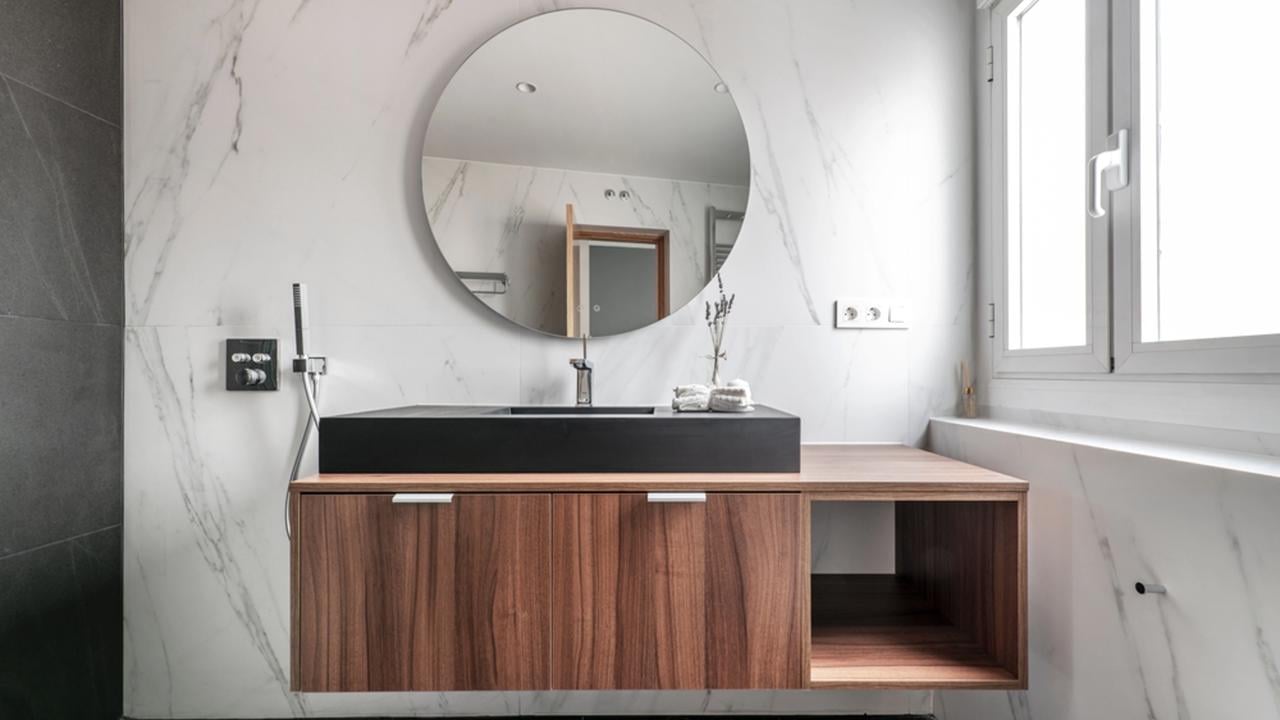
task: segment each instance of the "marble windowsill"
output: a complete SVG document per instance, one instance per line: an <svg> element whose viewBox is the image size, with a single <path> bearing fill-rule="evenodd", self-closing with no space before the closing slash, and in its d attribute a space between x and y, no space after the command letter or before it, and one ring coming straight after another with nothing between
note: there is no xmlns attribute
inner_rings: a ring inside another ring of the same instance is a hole
<svg viewBox="0 0 1280 720"><path fill-rule="evenodd" d="M1203 447L1187 444L1136 439L1121 436L1057 428L1052 426L1012 421L980 418L934 417L929 422L962 427L967 427L1008 434L1017 435L1197 465L1212 468L1247 473L1280 479L1280 458L1237 451Z"/></svg>

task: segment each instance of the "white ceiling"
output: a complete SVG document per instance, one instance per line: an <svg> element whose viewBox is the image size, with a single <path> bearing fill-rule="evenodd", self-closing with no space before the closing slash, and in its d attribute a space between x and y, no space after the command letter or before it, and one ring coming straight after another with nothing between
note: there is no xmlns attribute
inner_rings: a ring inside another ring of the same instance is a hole
<svg viewBox="0 0 1280 720"><path fill-rule="evenodd" d="M748 186L750 166L745 132L731 96L712 90L720 80L704 59L680 38L647 20L608 10L578 9L547 13L515 25L486 42L463 65L449 83L431 118L424 147L424 155L479 161ZM522 80L537 85L537 93L524 94L514 88Z"/></svg>

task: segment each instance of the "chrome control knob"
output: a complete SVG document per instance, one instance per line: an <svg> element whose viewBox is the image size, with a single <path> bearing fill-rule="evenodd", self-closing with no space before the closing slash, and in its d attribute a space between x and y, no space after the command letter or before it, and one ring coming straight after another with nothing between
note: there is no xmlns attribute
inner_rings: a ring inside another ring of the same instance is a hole
<svg viewBox="0 0 1280 720"><path fill-rule="evenodd" d="M236 372L236 380L242 386L248 387L259 386L265 384L267 379L267 375L265 371L255 368L242 368Z"/></svg>

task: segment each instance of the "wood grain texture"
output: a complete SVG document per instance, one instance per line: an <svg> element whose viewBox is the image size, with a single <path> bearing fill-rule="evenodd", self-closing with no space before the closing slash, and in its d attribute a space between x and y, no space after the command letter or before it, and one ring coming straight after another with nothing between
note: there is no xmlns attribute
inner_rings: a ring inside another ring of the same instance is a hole
<svg viewBox="0 0 1280 720"><path fill-rule="evenodd" d="M813 571L812 512L813 504L805 493L801 496L802 510L802 540L801 585L803 594L802 601L802 627L804 631L802 639L802 678L801 683L802 687L809 687L812 665L812 648L813 604L815 598L812 592L812 584L809 580Z"/></svg>
<svg viewBox="0 0 1280 720"><path fill-rule="evenodd" d="M803 687L807 628L805 621L806 581L805 551L809 544L804 528L803 499L799 494L730 495L711 496L707 505L707 642L708 652L707 687L777 689Z"/></svg>
<svg viewBox="0 0 1280 720"><path fill-rule="evenodd" d="M294 691L302 687L301 676L301 655L299 642L301 622L301 564L300 547L297 541L299 529L299 511L302 495L295 492L289 492L287 513L288 512L290 547L290 687Z"/></svg>
<svg viewBox="0 0 1280 720"><path fill-rule="evenodd" d="M902 501L895 503L895 575L813 575L810 687L891 688L929 688L952 687L1006 689L1027 688L1026 625L1026 496L1020 493L1009 500L975 500L959 497L944 501Z"/></svg>
<svg viewBox="0 0 1280 720"><path fill-rule="evenodd" d="M934 607L953 624L967 631L976 643L992 657L995 663L1020 680L1025 681L1024 611L1025 589L1021 532L1025 507L1019 502L904 502L895 504L897 574L909 579Z"/></svg>
<svg viewBox="0 0 1280 720"><path fill-rule="evenodd" d="M703 550L706 517L703 504L649 504L644 495L557 495L553 497L552 587L552 685L558 689L689 689L705 687L705 557Z"/></svg>
<svg viewBox="0 0 1280 720"><path fill-rule="evenodd" d="M810 688L931 688L952 687L1004 689L1024 687L1014 673L999 663L990 651L973 637L971 630L952 623L911 580L893 575L819 575L813 577L814 616Z"/></svg>
<svg viewBox="0 0 1280 720"><path fill-rule="evenodd" d="M651 503L641 494L579 494L553 497L552 684L558 689L697 689L711 687L802 687L802 522L800 496L711 495L705 503Z"/></svg>
<svg viewBox="0 0 1280 720"><path fill-rule="evenodd" d="M566 336L575 337L579 335L578 321L577 274L575 270L576 263L574 243L574 231L575 225L574 208L572 204L566 204L565 217L565 251L566 285L565 295L566 307Z"/></svg>
<svg viewBox="0 0 1280 720"><path fill-rule="evenodd" d="M295 481L291 488L303 492L359 492L467 491L486 492L618 492L666 490L701 490L723 492L809 492L841 499L878 500L1011 499L1027 490L1027 482L928 452L899 445L872 445L810 444L802 447L800 473L575 473L459 474L323 474Z"/></svg>
<svg viewBox="0 0 1280 720"><path fill-rule="evenodd" d="M298 498L295 540L297 566L294 689L311 692L536 689L549 688L549 556L545 549L550 532L550 497L546 495L504 495L462 496L444 505L393 505L387 495L306 495Z"/></svg>

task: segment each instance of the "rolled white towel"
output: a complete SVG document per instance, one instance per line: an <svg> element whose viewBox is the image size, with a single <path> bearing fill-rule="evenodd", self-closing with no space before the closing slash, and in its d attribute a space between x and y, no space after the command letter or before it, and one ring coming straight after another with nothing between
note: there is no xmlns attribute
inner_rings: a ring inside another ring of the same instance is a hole
<svg viewBox="0 0 1280 720"><path fill-rule="evenodd" d="M708 406L711 410L717 412L750 412L755 408L751 395L749 384L742 380L738 379L731 381L728 385L715 388L711 390Z"/></svg>
<svg viewBox="0 0 1280 720"><path fill-rule="evenodd" d="M750 412L754 410L754 405L749 401L722 395L717 395L713 394L710 398L708 402L709 409L714 412L733 413L739 413Z"/></svg>
<svg viewBox="0 0 1280 720"><path fill-rule="evenodd" d="M710 390L708 386L698 384L678 385L673 391L672 409L681 412L706 412L709 408Z"/></svg>
<svg viewBox="0 0 1280 720"><path fill-rule="evenodd" d="M678 398L687 396L708 395L711 389L709 386L700 384L687 384L685 385L678 385L673 391L674 396Z"/></svg>
<svg viewBox="0 0 1280 720"><path fill-rule="evenodd" d="M687 395L683 397L677 397L672 399L672 409L678 412L705 412L709 410L710 400L710 394L704 394L702 395Z"/></svg>

